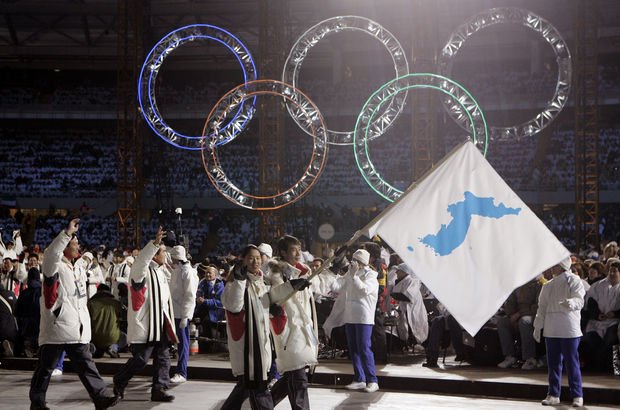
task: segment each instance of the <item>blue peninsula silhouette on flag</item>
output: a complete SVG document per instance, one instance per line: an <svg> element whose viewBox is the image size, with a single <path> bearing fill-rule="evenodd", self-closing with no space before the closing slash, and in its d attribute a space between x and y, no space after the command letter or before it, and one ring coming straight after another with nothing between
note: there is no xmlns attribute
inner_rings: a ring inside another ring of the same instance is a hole
<svg viewBox="0 0 620 410"><path fill-rule="evenodd" d="M442 256L448 255L463 243L466 237L471 224L472 217L476 216L499 219L507 215L518 215L522 208L508 208L502 203L495 205L493 197L479 197L467 190L464 194L464 200L448 205L447 210L451 215L453 219L448 225L442 224L437 234L429 234L420 239L421 242L434 250L437 255Z"/></svg>
<svg viewBox="0 0 620 410"><path fill-rule="evenodd" d="M403 260L464 328L473 336L490 319L514 289L522 285L568 256L569 252L532 211L508 186L471 142L466 142L451 153L425 177L412 186L393 204L360 231L367 236L379 235Z"/></svg>

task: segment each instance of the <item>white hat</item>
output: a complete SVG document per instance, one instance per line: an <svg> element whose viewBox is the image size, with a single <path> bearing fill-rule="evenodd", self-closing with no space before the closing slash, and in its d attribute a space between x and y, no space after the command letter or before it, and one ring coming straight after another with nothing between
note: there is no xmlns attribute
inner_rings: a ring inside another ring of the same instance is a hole
<svg viewBox="0 0 620 410"><path fill-rule="evenodd" d="M9 259L13 261L18 260L17 254L16 254L15 250L11 249L6 251L5 252L3 258L4 259Z"/></svg>
<svg viewBox="0 0 620 410"><path fill-rule="evenodd" d="M90 252L85 252L81 257L91 262L94 260L94 257L92 253Z"/></svg>
<svg viewBox="0 0 620 410"><path fill-rule="evenodd" d="M180 245L175 245L170 252L170 256L172 260L177 260L183 262L187 262L186 252L184 247Z"/></svg>
<svg viewBox="0 0 620 410"><path fill-rule="evenodd" d="M265 243L260 243L262 244L258 245L258 249L260 253L265 255L270 258L272 257L272 248L269 244Z"/></svg>
<svg viewBox="0 0 620 410"><path fill-rule="evenodd" d="M370 255L367 250L361 249L359 249L353 253L352 258L354 260L356 260L364 264L364 265L368 265L370 257Z"/></svg>
<svg viewBox="0 0 620 410"><path fill-rule="evenodd" d="M559 262L559 264L565 271L569 271L571 269L572 263L572 259L569 257L566 258Z"/></svg>
<svg viewBox="0 0 620 410"><path fill-rule="evenodd" d="M414 273L412 269L405 263L402 263L398 265L397 264L396 269L406 273L410 275L414 275Z"/></svg>

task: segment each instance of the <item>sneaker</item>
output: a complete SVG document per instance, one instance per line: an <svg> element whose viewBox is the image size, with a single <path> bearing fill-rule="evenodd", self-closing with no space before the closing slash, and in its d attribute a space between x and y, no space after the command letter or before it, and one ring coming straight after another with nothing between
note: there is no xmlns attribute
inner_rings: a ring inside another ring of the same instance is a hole
<svg viewBox="0 0 620 410"><path fill-rule="evenodd" d="M426 360L428 361L422 364L423 367L432 368L439 368L439 367L436 360L434 361L430 360Z"/></svg>
<svg viewBox="0 0 620 410"><path fill-rule="evenodd" d="M171 379L171 383L178 384L183 383L187 381L186 377L183 376L179 374L175 374Z"/></svg>
<svg viewBox="0 0 620 410"><path fill-rule="evenodd" d="M537 368L538 367L538 363L537 359L533 358L528 358L522 366L521 369L524 370L532 370Z"/></svg>
<svg viewBox="0 0 620 410"><path fill-rule="evenodd" d="M118 352L110 348L109 347L106 351L106 354L110 356L110 358L119 358L120 356Z"/></svg>
<svg viewBox="0 0 620 410"><path fill-rule="evenodd" d="M581 397L574 397L572 401L572 406L575 407L583 407L583 398Z"/></svg>
<svg viewBox="0 0 620 410"><path fill-rule="evenodd" d="M52 377L62 376L63 375L63 371L59 369L54 369L51 374Z"/></svg>
<svg viewBox="0 0 620 410"><path fill-rule="evenodd" d="M545 406L551 406L560 404L560 398L555 396L547 395L547 397L546 398L542 400L541 404Z"/></svg>
<svg viewBox="0 0 620 410"><path fill-rule="evenodd" d="M345 386L346 389L351 390L358 390L365 389L367 386L365 382L361 382L353 381L353 382Z"/></svg>
<svg viewBox="0 0 620 410"><path fill-rule="evenodd" d="M368 383L366 387L364 389L365 392L369 393L373 393L379 390L379 388L378 383L374 382L370 382L372 383Z"/></svg>
<svg viewBox="0 0 620 410"><path fill-rule="evenodd" d="M506 356L506 358L496 366L500 367L498 368L502 368L504 369L512 367L517 361L517 360L515 357L511 356Z"/></svg>
<svg viewBox="0 0 620 410"><path fill-rule="evenodd" d="M3 351L4 349L4 356L7 357L13 357L14 355L13 347L12 343L8 340L4 340L2 343Z"/></svg>

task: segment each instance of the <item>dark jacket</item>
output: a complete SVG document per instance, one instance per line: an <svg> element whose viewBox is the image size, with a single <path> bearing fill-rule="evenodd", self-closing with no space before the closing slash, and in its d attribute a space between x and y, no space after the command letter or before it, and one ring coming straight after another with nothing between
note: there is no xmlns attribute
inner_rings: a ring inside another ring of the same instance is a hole
<svg viewBox="0 0 620 410"><path fill-rule="evenodd" d="M17 325L14 314L16 302L16 298L13 292L7 290L0 286L0 308L0 341L5 340L15 341L18 332Z"/></svg>
<svg viewBox="0 0 620 410"><path fill-rule="evenodd" d="M120 335L120 329L119 320L121 312L121 303L115 298L111 292L99 290L88 302L87 306L91 317L92 342L98 349L105 349L113 344L118 343Z"/></svg>
<svg viewBox="0 0 620 410"><path fill-rule="evenodd" d="M25 339L38 340L40 320L40 308L41 286L40 278L36 278L28 281L28 288L21 292L17 301L15 314L18 323L20 336Z"/></svg>

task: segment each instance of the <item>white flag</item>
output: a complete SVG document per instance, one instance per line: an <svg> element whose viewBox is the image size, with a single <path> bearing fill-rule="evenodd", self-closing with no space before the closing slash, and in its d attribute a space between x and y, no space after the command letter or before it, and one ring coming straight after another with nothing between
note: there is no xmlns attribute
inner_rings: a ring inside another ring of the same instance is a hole
<svg viewBox="0 0 620 410"><path fill-rule="evenodd" d="M474 335L498 309L514 289L524 284L548 268L568 257L570 253L502 179L471 142L467 142L368 226L362 233L370 237L377 234L393 248L437 298L470 334Z"/></svg>

